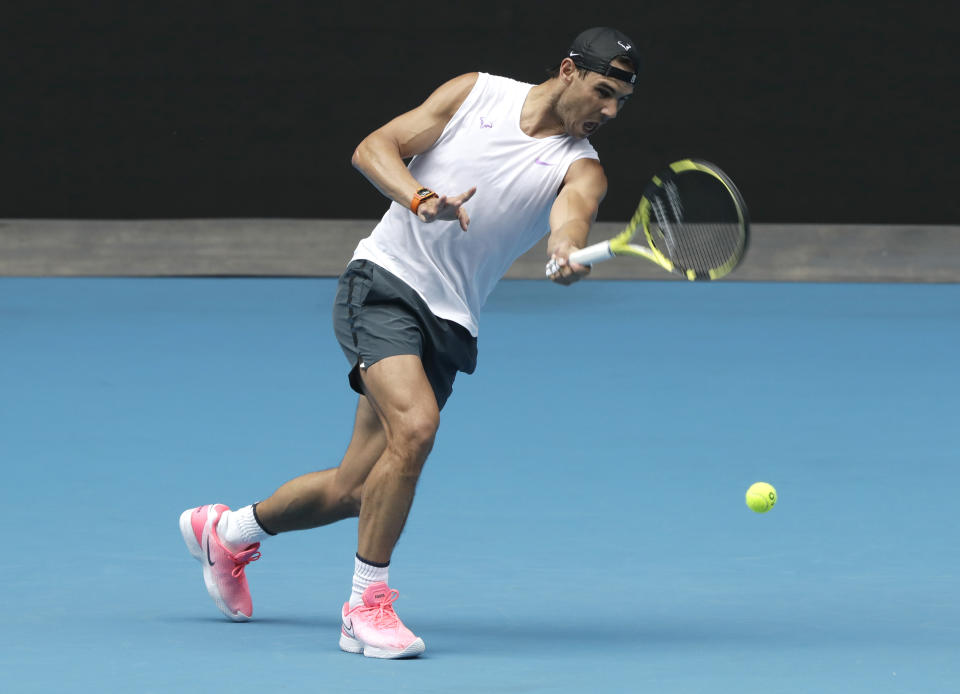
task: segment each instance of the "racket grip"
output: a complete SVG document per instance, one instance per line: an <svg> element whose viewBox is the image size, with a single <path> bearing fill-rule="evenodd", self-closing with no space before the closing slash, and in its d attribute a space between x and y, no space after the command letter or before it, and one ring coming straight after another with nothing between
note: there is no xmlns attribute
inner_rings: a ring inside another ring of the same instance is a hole
<svg viewBox="0 0 960 694"><path fill-rule="evenodd" d="M599 243L588 246L570 253L569 258L570 261L584 265L591 265L597 262L602 262L615 256L611 250L609 241L604 241ZM546 274L548 277L556 273L559 267L555 259L551 259L546 266Z"/></svg>
<svg viewBox="0 0 960 694"><path fill-rule="evenodd" d="M584 265L592 265L598 262L602 262L614 257L609 241L603 241L572 252L569 256L570 261Z"/></svg>

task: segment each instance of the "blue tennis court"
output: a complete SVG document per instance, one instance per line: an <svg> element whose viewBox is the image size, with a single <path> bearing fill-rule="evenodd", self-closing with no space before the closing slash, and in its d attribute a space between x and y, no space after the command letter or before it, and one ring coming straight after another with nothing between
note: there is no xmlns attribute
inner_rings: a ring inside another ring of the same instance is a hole
<svg viewBox="0 0 960 694"><path fill-rule="evenodd" d="M254 622L226 622L205 594L198 565L184 549L176 523L182 509L214 501L239 506L264 497L293 475L336 465L347 443L355 403L329 322L335 279L24 279L0 278L0 454L6 527L2 576L1 689L8 692L195 691L240 685L248 689L378 692L952 692L960 682L956 491L960 484L956 435L960 407L955 347L960 341L960 285L585 282L568 290L542 281L503 281L491 298L482 322L478 373L458 380L391 569L399 615L428 645L424 657L411 661L378 661L338 651L339 608L350 590L356 521L273 538L248 570L254 601ZM745 489L757 479L774 483L781 497L772 513L755 515L744 504Z"/></svg>

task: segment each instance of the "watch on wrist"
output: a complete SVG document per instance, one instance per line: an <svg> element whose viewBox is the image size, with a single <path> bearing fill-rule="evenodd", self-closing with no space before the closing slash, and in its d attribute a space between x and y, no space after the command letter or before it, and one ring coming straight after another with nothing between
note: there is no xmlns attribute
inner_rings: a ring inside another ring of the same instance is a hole
<svg viewBox="0 0 960 694"><path fill-rule="evenodd" d="M429 198L438 197L437 193L427 188L421 188L415 193L410 206L411 211L415 214L418 214L418 209L421 203Z"/></svg>

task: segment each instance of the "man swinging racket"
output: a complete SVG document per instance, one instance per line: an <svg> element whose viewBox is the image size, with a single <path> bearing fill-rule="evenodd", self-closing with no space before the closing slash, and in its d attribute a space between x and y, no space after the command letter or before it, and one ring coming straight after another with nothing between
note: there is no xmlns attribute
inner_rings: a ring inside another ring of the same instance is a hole
<svg viewBox="0 0 960 694"><path fill-rule="evenodd" d="M567 261L570 252L583 247L607 188L604 171L588 138L618 113L634 89L640 59L630 39L612 28L599 27L582 32L546 81L533 85L483 73L463 74L442 85L418 107L393 119L363 139L354 153L353 164L392 204L370 236L361 241L340 280L332 314L336 336L350 364L349 383L359 396L351 442L339 465L290 480L263 501L234 510L216 503L184 511L179 523L189 551L202 563L207 590L225 615L240 622L251 618L252 604L244 568L260 556L260 542L277 533L308 529L359 515L359 533L351 595L342 608L341 649L383 659L412 657L424 652L424 642L403 624L392 607L399 593L388 586L389 561L409 513L420 473L433 444L441 410L450 396L457 371L472 373L476 363L479 312L489 294L514 261L549 232L548 255L558 263L550 279L566 286L586 275L590 268Z"/></svg>

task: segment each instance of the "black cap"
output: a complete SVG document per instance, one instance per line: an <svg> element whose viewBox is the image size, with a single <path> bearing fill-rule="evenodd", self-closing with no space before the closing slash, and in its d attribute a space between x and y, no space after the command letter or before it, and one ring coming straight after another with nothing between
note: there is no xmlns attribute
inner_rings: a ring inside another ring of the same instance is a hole
<svg viewBox="0 0 960 694"><path fill-rule="evenodd" d="M619 79L630 84L635 83L640 64L640 58L632 40L623 33L608 27L595 27L582 32L574 40L570 47L568 55L578 67ZM626 56L634 65L633 72L625 70L609 65L613 59Z"/></svg>

